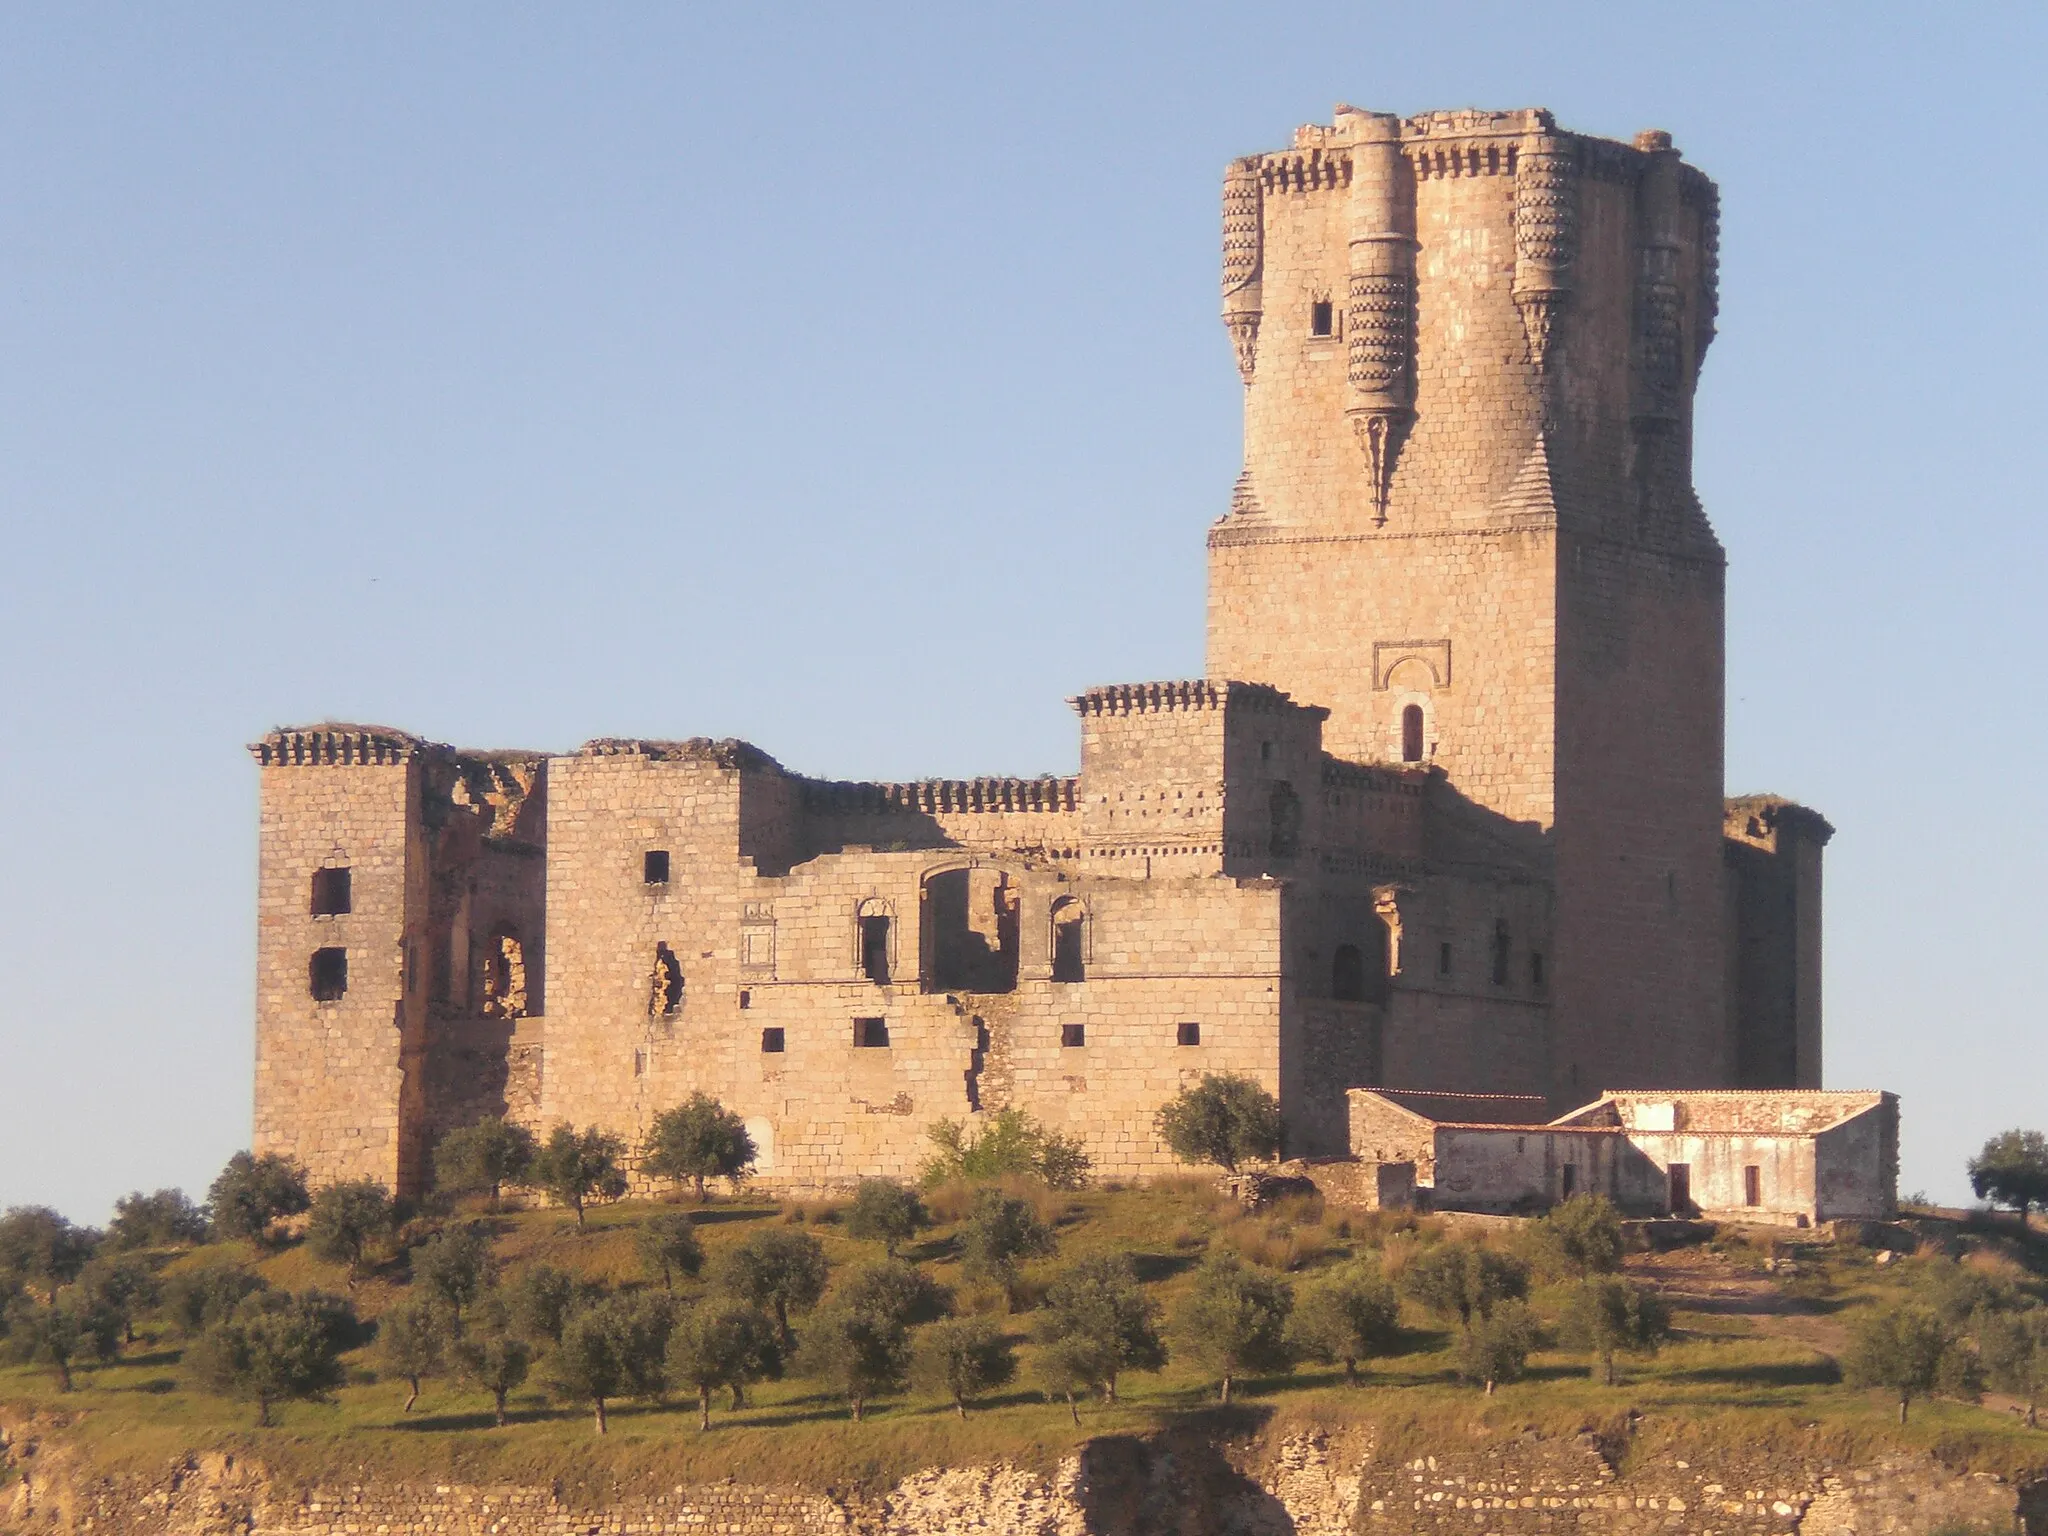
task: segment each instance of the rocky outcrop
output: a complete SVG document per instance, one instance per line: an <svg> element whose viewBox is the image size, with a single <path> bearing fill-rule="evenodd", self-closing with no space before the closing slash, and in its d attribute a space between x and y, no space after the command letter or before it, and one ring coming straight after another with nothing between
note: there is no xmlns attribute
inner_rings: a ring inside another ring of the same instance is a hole
<svg viewBox="0 0 2048 1536"><path fill-rule="evenodd" d="M1528 1435L1388 1459L1369 1426L1299 1427L1225 1442L1191 1427L1144 1438L1109 1436L1091 1441L1049 1473L1007 1464L924 1470L871 1497L723 1482L627 1496L590 1508L545 1487L384 1482L303 1487L256 1463L223 1453L192 1454L152 1476L101 1474L64 1440L61 1425L31 1417L0 1422L0 1531L36 1536L486 1536L1232 1536L1344 1536L1348 1533L1456 1532L1484 1536L1714 1532L1729 1536L1927 1536L1936 1531L2019 1532L2028 1500L2007 1480L1949 1470L1925 1455L1901 1455L1851 1468L1775 1451L1650 1459L1655 1465L1618 1473L1591 1435L1559 1440Z"/></svg>

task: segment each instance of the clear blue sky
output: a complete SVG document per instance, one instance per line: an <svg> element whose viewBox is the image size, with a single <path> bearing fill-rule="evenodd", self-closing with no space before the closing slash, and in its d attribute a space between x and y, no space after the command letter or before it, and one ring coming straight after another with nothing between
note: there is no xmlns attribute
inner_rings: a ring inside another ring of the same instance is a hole
<svg viewBox="0 0 2048 1536"><path fill-rule="evenodd" d="M1798 796L1836 821L1828 878L1828 1081L1905 1094L1903 1188L1962 1198L1962 1156L1996 1128L2048 1124L2043 1018L2044 685L2042 365L2048 192L2039 113L2048 19L2043 7L1375 5L1286 6L10 6L0 11L0 1204L45 1200L95 1222L131 1186L203 1186L249 1132L256 773L242 746L275 722L368 718L468 745L570 748L592 734L745 735L800 770L879 778L1071 769L1078 749L1063 697L1091 683L1200 673L1203 528L1224 509L1237 465L1239 388L1216 310L1220 170L1346 100L1378 109L1544 105L1584 132L1663 127L1724 189L1724 311L1699 398L1697 479L1730 554L1729 787Z"/></svg>

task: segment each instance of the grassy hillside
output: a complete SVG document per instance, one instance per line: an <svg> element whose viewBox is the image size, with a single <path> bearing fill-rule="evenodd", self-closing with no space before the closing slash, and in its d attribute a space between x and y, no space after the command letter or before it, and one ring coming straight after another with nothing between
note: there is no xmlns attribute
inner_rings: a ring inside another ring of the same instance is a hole
<svg viewBox="0 0 2048 1536"><path fill-rule="evenodd" d="M118 1363L80 1370L76 1391L61 1395L47 1370L0 1368L0 1402L75 1415L70 1436L108 1467L154 1468L188 1449L242 1449L285 1473L326 1478L396 1473L433 1479L551 1481L587 1493L725 1477L826 1487L874 1486L918 1467L998 1458L1047 1466L1090 1435L1145 1432L1204 1414L1224 1433L1290 1420L1373 1419L1390 1457L1452 1430L1602 1431L1628 1454L1666 1443L1831 1442L1845 1453L1886 1444L1934 1449L1953 1462L2009 1473L2048 1466L2048 1430L2026 1430L2004 1400L1921 1402L1903 1429L1885 1395L1842 1386L1838 1364L1857 1316L1960 1265L2033 1290L2048 1271L2048 1246L2010 1225L1925 1217L1893 1231L1919 1238L1919 1252L1882 1262L1874 1250L1825 1244L1804 1233L1722 1231L1711 1244L1629 1255L1628 1274L1658 1286L1674 1309L1677 1335L1654 1357L1624 1358L1620 1385L1598 1385L1584 1355L1550 1349L1534 1355L1528 1376L1488 1397L1456 1380L1446 1325L1404 1303L1402 1351L1373 1363L1363 1387L1346 1387L1340 1369L1309 1366L1254 1382L1227 1411L1215 1407L1215 1384L1181 1365L1127 1378L1119 1405L1084 1404L1081 1425L1030 1387L1030 1305L1062 1263L1101 1249L1131 1254L1148 1289L1168 1308L1205 1252L1231 1248L1301 1284L1349 1256L1376 1252L1392 1274L1432 1243L1462 1239L1512 1246L1515 1225L1443 1218L1341 1217L1308 1199L1250 1217L1194 1180L1160 1188L1031 1194L1059 1230L1060 1253L1026 1268L1019 1313L962 1278L956 1238L965 1192L945 1190L933 1203L944 1220L904 1253L957 1292L961 1310L990 1312L1021 1341L1020 1381L963 1421L943 1402L910 1394L880 1401L855 1425L844 1403L799 1378L758 1384L745 1410L715 1412L711 1433L699 1433L693 1402L618 1404L602 1440L582 1407L546 1396L544 1363L513 1401L510 1425L493 1429L487 1398L432 1380L409 1415L404 1382L380 1378L374 1346L349 1355L349 1381L330 1402L286 1404L271 1429L255 1430L251 1406L198 1391L180 1364L187 1342L165 1323L146 1319ZM649 1284L634 1253L634 1227L669 1205L625 1203L593 1210L583 1233L563 1211L459 1212L444 1220L486 1224L503 1278L542 1262L627 1289ZM822 1242L837 1274L881 1253L846 1236L833 1208L742 1199L689 1208L710 1254L766 1223L801 1223ZM343 1273L289 1242L275 1249L224 1243L151 1255L164 1274L220 1263L256 1269L275 1287L343 1290ZM353 1291L359 1313L373 1321L409 1284L404 1253L394 1247ZM1559 1296L1540 1289L1531 1298L1539 1313L1555 1316Z"/></svg>

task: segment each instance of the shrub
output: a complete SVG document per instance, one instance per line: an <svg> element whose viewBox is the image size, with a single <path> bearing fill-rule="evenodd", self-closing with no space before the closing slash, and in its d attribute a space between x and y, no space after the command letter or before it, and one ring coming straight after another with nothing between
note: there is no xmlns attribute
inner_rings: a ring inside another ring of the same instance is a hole
<svg viewBox="0 0 2048 1536"><path fill-rule="evenodd" d="M474 1225L442 1231L412 1251L410 1263L414 1283L446 1305L459 1318L463 1309L480 1295L492 1279L493 1263L490 1241L486 1233Z"/></svg>
<svg viewBox="0 0 2048 1536"><path fill-rule="evenodd" d="M719 1176L737 1181L754 1163L759 1154L741 1118L705 1093L695 1091L685 1103L655 1116L644 1147L641 1169L650 1176L693 1181L696 1201L704 1202L706 1179Z"/></svg>
<svg viewBox="0 0 2048 1536"><path fill-rule="evenodd" d="M353 1291L361 1265L371 1247L391 1233L395 1220L391 1200L384 1186L373 1179L340 1183L325 1187L313 1198L306 1236L309 1249L321 1259L345 1265L347 1288Z"/></svg>
<svg viewBox="0 0 2048 1536"><path fill-rule="evenodd" d="M1024 1259L1048 1256L1058 1247L1054 1231L1039 1220L1030 1203L995 1189L981 1190L962 1233L963 1270L970 1278L999 1285L1013 1306L1019 1267Z"/></svg>
<svg viewBox="0 0 2048 1536"><path fill-rule="evenodd" d="M635 1235L636 1247L643 1264L661 1280L664 1290L672 1291L674 1275L696 1276L704 1261L703 1249L695 1234L693 1220L687 1212L673 1211L656 1214L641 1226Z"/></svg>
<svg viewBox="0 0 2048 1536"><path fill-rule="evenodd" d="M785 1228L760 1229L722 1255L714 1268L714 1280L721 1288L770 1312L776 1322L778 1337L785 1352L792 1346L789 1314L806 1312L816 1305L825 1288L828 1268L823 1246L809 1234Z"/></svg>
<svg viewBox="0 0 2048 1536"><path fill-rule="evenodd" d="M896 1181L885 1178L863 1178L858 1184L853 1202L845 1214L846 1231L855 1239L881 1242L888 1257L894 1258L899 1247L931 1222L930 1215L916 1193Z"/></svg>
<svg viewBox="0 0 2048 1536"><path fill-rule="evenodd" d="M1398 1321L1399 1303L1393 1287L1370 1260L1357 1260L1338 1269L1308 1287L1299 1298L1289 1321L1289 1338L1294 1349L1307 1359L1344 1364L1347 1382L1359 1384L1358 1362L1391 1351L1399 1337Z"/></svg>
<svg viewBox="0 0 2048 1536"><path fill-rule="evenodd" d="M234 1154L210 1187L207 1207L213 1230L222 1237L264 1242L274 1222L308 1211L311 1201L303 1168L291 1158L276 1154L253 1155L245 1151Z"/></svg>
<svg viewBox="0 0 2048 1536"><path fill-rule="evenodd" d="M1157 1330L1158 1306L1141 1288L1130 1260L1122 1254L1097 1254L1083 1258L1062 1271L1048 1289L1036 1333L1041 1345L1039 1375L1048 1389L1066 1396L1071 1410L1076 1388L1100 1391L1107 1401L1115 1402L1120 1374L1127 1370L1157 1370L1165 1364L1166 1352Z"/></svg>
<svg viewBox="0 0 2048 1536"><path fill-rule="evenodd" d="M579 1232L585 1225L585 1207L591 1199L614 1200L624 1195L628 1186L621 1164L625 1151L624 1143L592 1126L580 1132L564 1122L555 1126L534 1158L527 1176L533 1186L573 1212Z"/></svg>
<svg viewBox="0 0 2048 1536"><path fill-rule="evenodd" d="M984 1318L941 1320L918 1330L912 1345L912 1378L919 1386L949 1398L960 1417L966 1418L968 1400L1008 1383L1014 1377L1016 1366L1015 1352L1003 1334Z"/></svg>
<svg viewBox="0 0 2048 1536"><path fill-rule="evenodd" d="M503 1312L506 1326L531 1344L557 1344L569 1315L581 1304L595 1298L586 1284L562 1270L538 1263L522 1271L496 1298L497 1307Z"/></svg>
<svg viewBox="0 0 2048 1536"><path fill-rule="evenodd" d="M1946 1371L1956 1369L1952 1359L1959 1343L1956 1333L1931 1307L1909 1302L1890 1305L1863 1317L1855 1327L1846 1374L1851 1385L1881 1387L1896 1395L1900 1424L1906 1423L1911 1398L1932 1395Z"/></svg>
<svg viewBox="0 0 2048 1536"><path fill-rule="evenodd" d="M212 1265L172 1276L164 1285L163 1311L179 1332L191 1338L226 1320L247 1296L270 1288L262 1276L227 1265Z"/></svg>
<svg viewBox="0 0 2048 1536"><path fill-rule="evenodd" d="M2018 1314L1987 1314L1979 1317L1977 1330L1979 1348L1994 1385L2020 1399L2026 1404L2025 1421L2029 1429L2038 1426L2037 1400L2048 1393L2048 1307L2035 1307Z"/></svg>
<svg viewBox="0 0 2048 1536"><path fill-rule="evenodd" d="M124 1329L123 1315L103 1300L74 1288L46 1304L19 1293L8 1305L4 1338L8 1355L19 1362L48 1365L55 1371L60 1392L72 1391L72 1366L84 1359L107 1361L117 1358Z"/></svg>
<svg viewBox="0 0 2048 1536"><path fill-rule="evenodd" d="M953 1308L953 1293L916 1267L901 1261L884 1260L859 1267L839 1286L832 1299L833 1306L887 1318L907 1329L949 1315Z"/></svg>
<svg viewBox="0 0 2048 1536"><path fill-rule="evenodd" d="M96 1305L110 1309L119 1318L123 1342L134 1343L133 1323L139 1313L160 1304L165 1289L154 1268L139 1258L104 1253L95 1257L80 1274L77 1283L79 1291Z"/></svg>
<svg viewBox="0 0 2048 1536"><path fill-rule="evenodd" d="M1402 1270L1399 1283L1403 1292L1431 1311L1468 1328L1475 1316L1487 1316L1499 1302L1524 1298L1528 1289L1528 1267L1514 1258L1469 1242L1446 1242L1410 1257Z"/></svg>
<svg viewBox="0 0 2048 1536"><path fill-rule="evenodd" d="M441 1138L434 1151L434 1168L436 1187L453 1193L488 1192L493 1210L500 1204L503 1186L520 1184L528 1177L539 1147L531 1132L500 1117L486 1117L469 1126L450 1131Z"/></svg>
<svg viewBox="0 0 2048 1536"><path fill-rule="evenodd" d="M209 1391L257 1403L259 1427L269 1425L272 1405L292 1399L323 1399L343 1378L340 1358L356 1327L353 1309L346 1301L311 1290L297 1296L282 1291L260 1291L244 1299L231 1316L209 1328L189 1354L195 1378Z"/></svg>
<svg viewBox="0 0 2048 1536"><path fill-rule="evenodd" d="M711 1396L716 1389L730 1389L735 1409L744 1406L744 1386L752 1381L779 1374L783 1357L773 1322L755 1306L734 1299L712 1299L688 1309L677 1318L667 1340L666 1361L670 1380L697 1392L700 1412L700 1430L709 1430Z"/></svg>
<svg viewBox="0 0 2048 1536"><path fill-rule="evenodd" d="M1210 1374L1221 1377L1220 1401L1229 1402L1234 1379L1248 1372L1286 1369L1290 1361L1284 1332L1294 1297L1286 1282L1248 1266L1234 1254L1213 1254L1196 1272L1192 1284L1174 1311L1173 1326L1176 1354L1205 1367Z"/></svg>
<svg viewBox="0 0 2048 1536"><path fill-rule="evenodd" d="M1621 1268L1624 1244L1619 1212L1605 1195L1581 1193L1571 1197L1531 1224L1528 1230L1529 1245L1538 1271L1557 1278L1580 1278L1595 1274L1613 1274Z"/></svg>
<svg viewBox="0 0 2048 1536"><path fill-rule="evenodd" d="M1156 1113L1155 1124L1159 1134L1180 1161L1188 1163L1212 1163L1234 1173L1242 1162L1270 1160L1277 1155L1282 1137L1282 1118L1277 1100L1252 1078L1236 1074L1221 1075L1205 1074L1198 1084L1188 1087Z"/></svg>
<svg viewBox="0 0 2048 1536"><path fill-rule="evenodd" d="M1455 1355L1457 1373L1468 1382L1482 1383L1489 1396L1499 1382L1513 1382L1523 1375L1528 1357L1540 1343L1540 1330L1533 1314L1519 1300L1505 1299L1496 1302L1487 1313L1476 1316L1460 1333Z"/></svg>
<svg viewBox="0 0 2048 1536"><path fill-rule="evenodd" d="M1562 1316L1560 1332L1568 1345L1594 1354L1606 1385L1616 1385L1614 1360L1617 1353L1651 1354L1671 1332L1669 1309L1655 1291L1609 1276L1592 1276L1581 1281L1570 1293Z"/></svg>
<svg viewBox="0 0 2048 1536"><path fill-rule="evenodd" d="M100 1235L91 1229L77 1227L58 1212L44 1206L11 1207L0 1220L0 1276L21 1285L39 1288L46 1299L78 1276L93 1254Z"/></svg>
<svg viewBox="0 0 2048 1536"><path fill-rule="evenodd" d="M137 1190L117 1200L108 1235L116 1248L129 1249L194 1245L204 1241L207 1233L206 1213L179 1189L167 1187L148 1194Z"/></svg>
<svg viewBox="0 0 2048 1536"><path fill-rule="evenodd" d="M987 1182L1015 1176L1034 1177L1057 1191L1085 1188L1091 1164L1079 1141L1053 1133L1022 1109L1006 1108L985 1116L981 1130L970 1139L966 1122L942 1119L929 1126L927 1136L937 1150L921 1171L921 1183L928 1189L955 1179L971 1182Z"/></svg>

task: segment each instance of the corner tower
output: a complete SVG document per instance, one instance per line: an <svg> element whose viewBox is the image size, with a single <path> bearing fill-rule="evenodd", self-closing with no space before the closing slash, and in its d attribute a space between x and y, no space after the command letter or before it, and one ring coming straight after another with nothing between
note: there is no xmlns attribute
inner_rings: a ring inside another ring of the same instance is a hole
<svg viewBox="0 0 2048 1536"><path fill-rule="evenodd" d="M1408 119L1340 107L1332 125L1301 128L1291 149L1235 161L1224 188L1224 316L1246 389L1244 466L1229 514L1210 532L1209 675L1256 678L1330 710L1324 743L1340 759L1431 762L1476 807L1541 835L1556 882L1549 1092L1571 1103L1614 1085L1710 1087L1735 1081L1723 937L1723 553L1690 485L1692 395L1716 309L1717 190L1656 132L1626 144L1563 132L1544 111L1431 113Z"/></svg>

